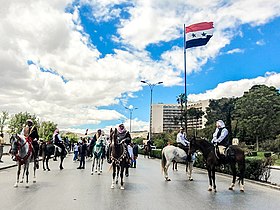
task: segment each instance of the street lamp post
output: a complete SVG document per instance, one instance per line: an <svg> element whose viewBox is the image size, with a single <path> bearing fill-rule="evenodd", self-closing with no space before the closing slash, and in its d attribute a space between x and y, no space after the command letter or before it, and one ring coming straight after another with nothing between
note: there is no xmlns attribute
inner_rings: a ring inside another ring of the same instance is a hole
<svg viewBox="0 0 280 210"><path fill-rule="evenodd" d="M130 114L130 119L129 117L130 121L130 127L129 130L131 134L131 130L132 126L131 127L132 114L133 110L139 109L136 107L135 108L132 106L128 106L130 107L124 107L129 110Z"/></svg>
<svg viewBox="0 0 280 210"><path fill-rule="evenodd" d="M149 86L151 94L150 95L150 118L149 122L150 120L149 125L149 140L153 139L151 138L152 136L152 125L151 121L152 117L152 104L153 88L157 85L161 84L164 82L151 83L142 80L141 82L147 84Z"/></svg>

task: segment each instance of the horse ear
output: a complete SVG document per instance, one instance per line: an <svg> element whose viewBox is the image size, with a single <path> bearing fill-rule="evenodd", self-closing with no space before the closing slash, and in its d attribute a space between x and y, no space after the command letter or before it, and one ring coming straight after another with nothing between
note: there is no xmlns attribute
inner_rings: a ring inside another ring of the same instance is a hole
<svg viewBox="0 0 280 210"><path fill-rule="evenodd" d="M117 129L116 127L114 132L117 133Z"/></svg>

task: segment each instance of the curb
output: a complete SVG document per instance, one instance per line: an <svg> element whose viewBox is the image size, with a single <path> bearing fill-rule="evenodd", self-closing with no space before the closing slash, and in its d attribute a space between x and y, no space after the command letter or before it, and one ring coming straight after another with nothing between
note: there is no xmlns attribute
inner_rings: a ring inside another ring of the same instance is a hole
<svg viewBox="0 0 280 210"><path fill-rule="evenodd" d="M273 189L278 190L280 191L280 186L267 183L256 181L248 179L245 179L244 177L244 182L247 182L263 186L268 187ZM216 172L217 175L229 178L232 178L232 176L230 175L218 172ZM201 171L205 173L207 173L207 170L195 167L193 167L197 170Z"/></svg>

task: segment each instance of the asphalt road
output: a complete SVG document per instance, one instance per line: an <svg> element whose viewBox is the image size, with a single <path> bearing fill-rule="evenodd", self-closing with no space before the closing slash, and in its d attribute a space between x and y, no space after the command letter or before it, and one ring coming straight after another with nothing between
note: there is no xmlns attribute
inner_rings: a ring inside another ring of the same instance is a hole
<svg viewBox="0 0 280 210"><path fill-rule="evenodd" d="M104 163L104 171L102 175L90 175L89 160L86 164L86 170L77 170L78 163L72 163L70 155L65 161L64 168L61 172L58 168L58 162L50 161L51 172L46 172L42 171L41 167L37 174L37 184L30 183L30 188L25 188L24 184L20 184L18 188L13 187L16 177L16 168L11 168L0 171L0 209L19 210L53 210L96 209L100 210L104 209L121 210L144 210L149 209L153 210L192 209L262 209L280 209L280 191L266 187L250 183L245 183L245 193L240 193L238 186L233 192L227 189L230 183L230 179L222 176L217 176L217 193L207 191L208 185L208 181L207 176L204 171L195 169L193 175L194 181L188 181L183 167L179 165L179 171L173 172L170 167L169 173L172 181L166 183L161 173L160 164L160 160L139 158L137 168L130 169L130 176L125 179L125 190L120 190L119 187L111 190L111 171L108 171L108 164Z"/></svg>

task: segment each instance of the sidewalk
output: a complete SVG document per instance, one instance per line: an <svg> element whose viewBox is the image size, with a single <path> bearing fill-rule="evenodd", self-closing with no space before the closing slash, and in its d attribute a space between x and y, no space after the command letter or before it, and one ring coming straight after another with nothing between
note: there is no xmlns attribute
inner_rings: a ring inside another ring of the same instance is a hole
<svg viewBox="0 0 280 210"><path fill-rule="evenodd" d="M7 154L4 154L1 159L3 162L0 162L0 170L5 169L16 166L16 162L14 161L12 161L11 156Z"/></svg>

